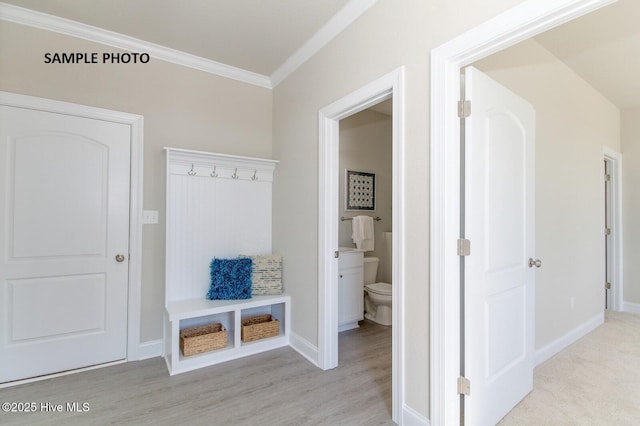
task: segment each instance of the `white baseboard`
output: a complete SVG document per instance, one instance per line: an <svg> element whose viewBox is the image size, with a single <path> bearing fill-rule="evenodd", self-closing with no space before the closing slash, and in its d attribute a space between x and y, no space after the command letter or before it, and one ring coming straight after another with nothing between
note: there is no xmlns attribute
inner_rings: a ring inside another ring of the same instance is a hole
<svg viewBox="0 0 640 426"><path fill-rule="evenodd" d="M640 314L640 304L636 303L627 302L623 302L622 309L623 312L626 312Z"/></svg>
<svg viewBox="0 0 640 426"><path fill-rule="evenodd" d="M293 332L291 332L289 342L290 346L308 360L315 365L319 367L318 353L318 349L317 347Z"/></svg>
<svg viewBox="0 0 640 426"><path fill-rule="evenodd" d="M408 406L404 405L403 407L401 424L404 426L429 426L430 422L428 418L420 414Z"/></svg>
<svg viewBox="0 0 640 426"><path fill-rule="evenodd" d="M159 339L153 341L141 342L138 349L138 360L143 360L156 357L162 356L163 339Z"/></svg>
<svg viewBox="0 0 640 426"><path fill-rule="evenodd" d="M559 338L544 346L535 352L535 366L537 366L544 362L596 328L604 323L604 311Z"/></svg>

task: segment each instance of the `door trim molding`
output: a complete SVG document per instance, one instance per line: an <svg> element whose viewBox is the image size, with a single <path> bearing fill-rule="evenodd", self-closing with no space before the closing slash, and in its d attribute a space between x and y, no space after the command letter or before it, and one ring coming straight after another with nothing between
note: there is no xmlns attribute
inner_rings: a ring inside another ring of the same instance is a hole
<svg viewBox="0 0 640 426"><path fill-rule="evenodd" d="M430 164L430 284L430 416L432 425L458 424L460 420L459 401L456 385L460 362L460 318L459 263L456 248L456 241L459 237L460 198L460 179L459 120L457 116L457 103L460 91L460 68L524 40L616 1L612 0L528 0L447 42L431 51Z"/></svg>
<svg viewBox="0 0 640 426"><path fill-rule="evenodd" d="M72 103L8 92L0 91L0 104L4 105L24 108L107 121L129 125L131 130L130 174L129 247L130 260L129 265L127 348L127 361L139 359L140 333L141 296L142 213L143 205L143 116Z"/></svg>
<svg viewBox="0 0 640 426"><path fill-rule="evenodd" d="M611 173L612 177L611 184L611 206L613 213L611 219L611 226L612 230L611 237L611 263L612 269L611 273L612 289L612 296L610 309L614 311L622 311L623 303L623 263L624 259L623 250L623 237L622 202L622 154L606 146L603 146L603 159L610 162L612 167Z"/></svg>
<svg viewBox="0 0 640 426"><path fill-rule="evenodd" d="M338 249L339 165L339 121L389 98L393 101L392 124L392 142L393 146L392 163L393 194L392 199L392 293L392 417L395 422L401 422L401 409L404 405L404 284L404 196L405 192L404 177L404 67L401 67L319 110L318 216L318 366L326 370L338 367L338 264L333 252Z"/></svg>

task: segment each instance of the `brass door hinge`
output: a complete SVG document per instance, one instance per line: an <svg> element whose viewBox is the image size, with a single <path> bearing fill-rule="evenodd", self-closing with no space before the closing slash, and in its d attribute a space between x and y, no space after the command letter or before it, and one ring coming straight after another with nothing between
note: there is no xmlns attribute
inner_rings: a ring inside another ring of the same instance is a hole
<svg viewBox="0 0 640 426"><path fill-rule="evenodd" d="M457 252L458 256L470 256L470 240L464 239L458 239L457 242Z"/></svg>
<svg viewBox="0 0 640 426"><path fill-rule="evenodd" d="M457 382L458 394L469 396L470 394L470 380L464 377L459 377Z"/></svg>
<svg viewBox="0 0 640 426"><path fill-rule="evenodd" d="M471 102L470 100L466 100L464 101L460 100L459 102L458 100L458 117L461 118L467 118L470 116L471 112Z"/></svg>

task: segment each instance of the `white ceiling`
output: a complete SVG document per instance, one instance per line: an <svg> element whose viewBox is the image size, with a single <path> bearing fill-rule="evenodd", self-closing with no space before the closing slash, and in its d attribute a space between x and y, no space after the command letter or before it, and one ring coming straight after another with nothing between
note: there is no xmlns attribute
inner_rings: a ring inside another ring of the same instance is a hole
<svg viewBox="0 0 640 426"><path fill-rule="evenodd" d="M331 20L351 7L359 7L361 13L373 4L374 0L122 0L2 0L6 3L68 19L125 35L265 76L270 76L273 85L275 72L281 76L283 66ZM539 42L569 66L621 109L640 106L640 17L640 0L619 0L619 2L536 37Z"/></svg>
<svg viewBox="0 0 640 426"><path fill-rule="evenodd" d="M347 4L348 0L117 0L2 0L6 3L75 21L195 55L262 75L269 76Z"/></svg>
<svg viewBox="0 0 640 426"><path fill-rule="evenodd" d="M592 86L606 97L620 109L640 107L640 0L619 0L619 2L573 21L540 35L535 38L548 50L565 63Z"/></svg>

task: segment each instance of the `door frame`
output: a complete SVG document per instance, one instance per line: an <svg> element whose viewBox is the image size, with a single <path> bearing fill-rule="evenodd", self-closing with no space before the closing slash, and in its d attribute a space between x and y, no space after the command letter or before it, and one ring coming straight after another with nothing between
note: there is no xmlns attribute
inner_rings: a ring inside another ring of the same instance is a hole
<svg viewBox="0 0 640 426"><path fill-rule="evenodd" d="M622 311L623 303L622 297L623 293L623 232L622 209L622 154L606 146L603 149L603 159L610 164L611 169L610 173L611 177L610 185L611 215L610 220L611 228L609 262L611 273L612 289L611 294L611 301L609 309L613 311Z"/></svg>
<svg viewBox="0 0 640 426"><path fill-rule="evenodd" d="M457 255L457 240L460 235L460 133L457 103L460 97L460 71L463 67L522 41L614 2L618 0L527 0L518 5L449 41L431 51L430 144L430 355L430 425L460 424L460 397L457 391L460 361L460 282L459 259Z"/></svg>
<svg viewBox="0 0 640 426"><path fill-rule="evenodd" d="M400 424L401 410L404 406L404 378L403 357L404 327L403 323L404 301L404 192L404 67L401 67L319 110L318 213L318 366L326 370L338 367L338 262L333 253L338 249L339 163L339 121L387 99L392 99L392 192L392 293L392 420Z"/></svg>
<svg viewBox="0 0 640 426"><path fill-rule="evenodd" d="M141 276L143 189L143 116L72 103L8 92L0 91L0 104L3 105L100 120L123 124L130 126L131 135L130 158L130 196L129 219L129 255L130 255L128 276L127 361L138 360L140 356L139 350L140 342L141 288ZM12 384L20 384L26 381L19 381ZM50 378L50 375L42 378Z"/></svg>

